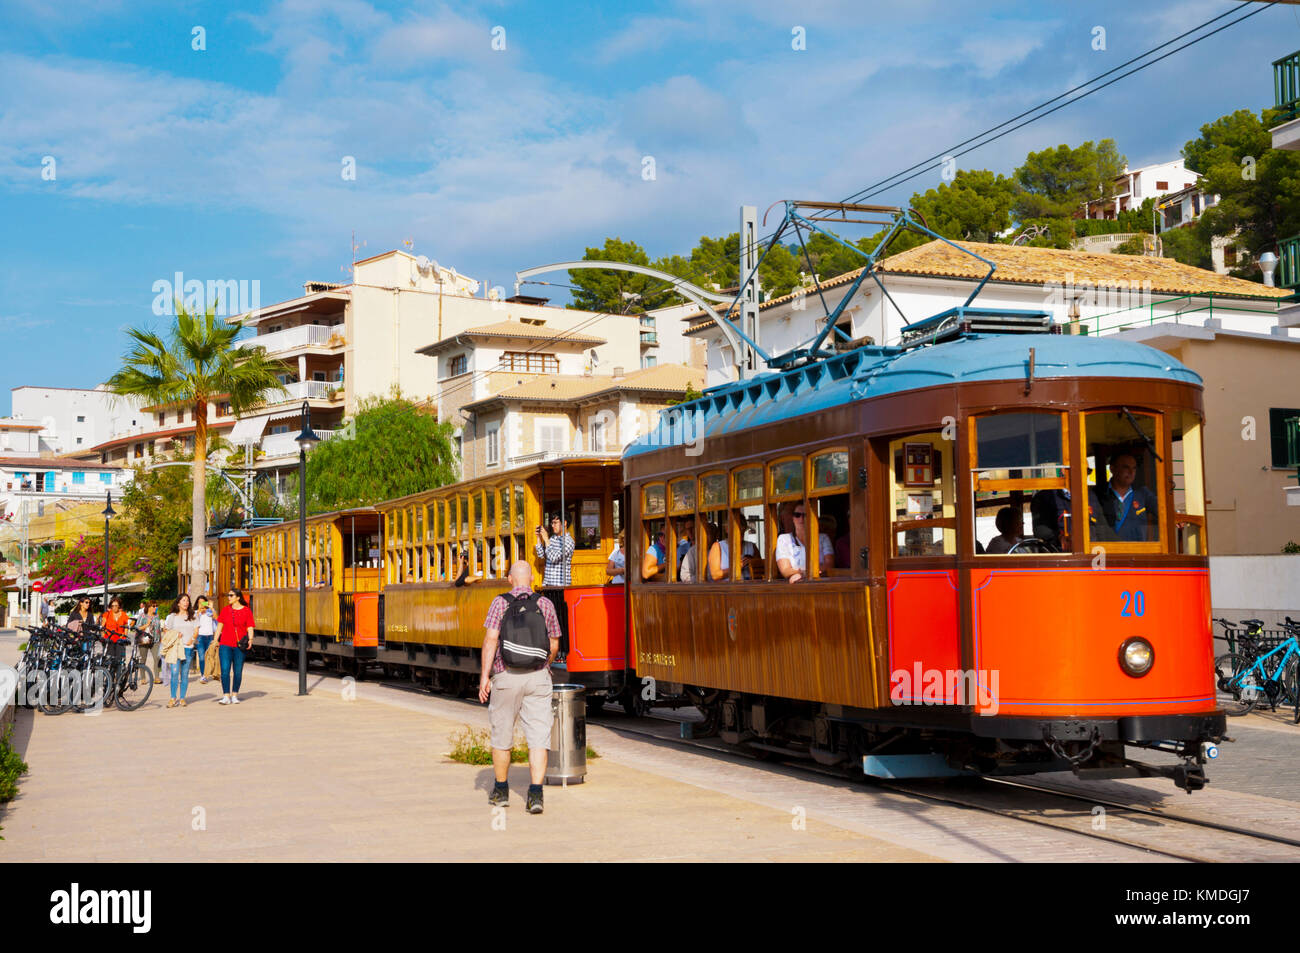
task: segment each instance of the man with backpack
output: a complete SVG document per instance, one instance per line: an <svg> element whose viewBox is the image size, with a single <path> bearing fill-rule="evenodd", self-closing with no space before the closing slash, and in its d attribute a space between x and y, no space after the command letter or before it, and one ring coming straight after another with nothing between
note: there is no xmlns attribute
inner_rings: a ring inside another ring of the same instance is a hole
<svg viewBox="0 0 1300 953"><path fill-rule="evenodd" d="M539 814L543 811L542 783L544 779L552 725L552 682L549 666L558 651L561 632L552 602L532 589L532 567L526 561L516 561L507 574L512 587L509 593L494 598L486 617L479 694L480 702L488 702L495 783L489 798L490 805L508 805L508 776L516 721L521 721L529 751L530 784L526 802L528 813Z"/></svg>

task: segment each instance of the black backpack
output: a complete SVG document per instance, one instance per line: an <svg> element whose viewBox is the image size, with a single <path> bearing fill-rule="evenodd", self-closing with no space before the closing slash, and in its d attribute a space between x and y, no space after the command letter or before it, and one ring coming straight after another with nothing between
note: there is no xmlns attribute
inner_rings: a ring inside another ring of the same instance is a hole
<svg viewBox="0 0 1300 953"><path fill-rule="evenodd" d="M539 670L547 664L550 644L544 617L540 608L539 601L542 597L538 592L516 597L507 594L508 605L500 625L500 649L502 660L507 667L534 670Z"/></svg>

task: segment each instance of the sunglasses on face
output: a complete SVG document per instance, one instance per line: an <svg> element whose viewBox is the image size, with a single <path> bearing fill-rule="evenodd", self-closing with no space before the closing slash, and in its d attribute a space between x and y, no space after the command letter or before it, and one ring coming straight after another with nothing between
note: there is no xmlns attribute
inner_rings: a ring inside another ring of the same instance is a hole
<svg viewBox="0 0 1300 953"><path fill-rule="evenodd" d="M805 518L805 512L796 512L792 515L797 519L801 519Z"/></svg>

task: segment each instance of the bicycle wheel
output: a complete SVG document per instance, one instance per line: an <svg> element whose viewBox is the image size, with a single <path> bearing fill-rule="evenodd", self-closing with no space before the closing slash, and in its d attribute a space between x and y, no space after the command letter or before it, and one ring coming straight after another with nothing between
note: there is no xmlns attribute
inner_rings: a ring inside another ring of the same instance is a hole
<svg viewBox="0 0 1300 953"><path fill-rule="evenodd" d="M59 715L71 709L75 688L74 684L75 676L69 677L70 673L67 669L60 668L47 671L47 676L38 688L38 709L46 715Z"/></svg>
<svg viewBox="0 0 1300 953"><path fill-rule="evenodd" d="M1288 705L1300 705L1300 657L1292 655L1287 660L1279 677L1283 690L1283 697L1279 700L1279 704Z"/></svg>
<svg viewBox="0 0 1300 953"><path fill-rule="evenodd" d="M1235 653L1229 653L1215 659L1216 702L1230 716L1245 715L1255 708L1263 692L1260 680L1260 672L1254 665L1253 660Z"/></svg>
<svg viewBox="0 0 1300 953"><path fill-rule="evenodd" d="M154 687L153 674L147 665L130 665L118 687L116 701L117 707L123 711L133 711L139 709L149 698Z"/></svg>

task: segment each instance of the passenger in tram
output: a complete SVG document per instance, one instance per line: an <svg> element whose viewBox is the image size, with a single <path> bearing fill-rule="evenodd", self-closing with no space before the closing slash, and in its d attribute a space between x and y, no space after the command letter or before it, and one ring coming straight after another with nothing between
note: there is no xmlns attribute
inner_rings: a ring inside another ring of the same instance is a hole
<svg viewBox="0 0 1300 953"><path fill-rule="evenodd" d="M986 554L1006 554L1010 552L1011 548L1021 541L1021 517L1014 508L1009 506L1000 508L995 519L995 524L1000 534L989 541L986 545L984 550Z"/></svg>
<svg viewBox="0 0 1300 953"><path fill-rule="evenodd" d="M657 531L650 545L647 549L642 566L642 576L643 582L661 581L666 578L663 571L666 567L666 545L663 531Z"/></svg>
<svg viewBox="0 0 1300 953"><path fill-rule="evenodd" d="M716 524L710 524L711 543L707 558L708 578L714 582L730 578L730 555L729 544L724 526ZM746 539L742 542L741 577L745 581L754 578L756 568L761 579L762 561L756 544L752 540ZM746 534L750 531L747 523Z"/></svg>
<svg viewBox="0 0 1300 953"><path fill-rule="evenodd" d="M698 578L698 567L699 561L697 545L693 538L687 540L688 547L682 559L679 571L679 581L685 583L695 583ZM712 528L711 523L706 525L711 538Z"/></svg>
<svg viewBox="0 0 1300 953"><path fill-rule="evenodd" d="M1089 488L1089 516L1093 539L1140 542L1158 538L1157 501L1155 494L1145 486L1135 485L1137 470L1137 459L1131 452L1119 452L1112 456L1110 462L1111 480L1101 489Z"/></svg>
<svg viewBox="0 0 1300 953"><path fill-rule="evenodd" d="M548 588L565 587L571 585L571 562L575 546L574 537L565 531L565 526L560 513L552 514L550 522L551 530L550 535L540 526L536 528L537 542L535 549L535 556L544 560L543 585Z"/></svg>
<svg viewBox="0 0 1300 953"><path fill-rule="evenodd" d="M676 557L679 579L682 571L682 566L687 554L693 545L690 520L685 519L677 521L676 529L677 535Z"/></svg>
<svg viewBox="0 0 1300 953"><path fill-rule="evenodd" d="M1032 496L1030 507L1034 536L1061 553L1070 550L1069 532L1070 502L1070 491L1061 489L1039 490Z"/></svg>
<svg viewBox="0 0 1300 953"><path fill-rule="evenodd" d="M607 561L606 571L611 577L611 584L618 585L624 584L625 580L626 557L624 549L625 531L620 531L617 536L614 547Z"/></svg>
<svg viewBox="0 0 1300 953"><path fill-rule="evenodd" d="M778 513L782 527L787 530L778 537L775 553L776 564L783 578L792 583L804 580L806 571L806 545L807 531L806 504L802 501L781 503ZM824 534L819 534L819 559L821 571L826 574L833 568L834 558L833 548L830 539Z"/></svg>
<svg viewBox="0 0 1300 953"><path fill-rule="evenodd" d="M454 587L463 587L468 586L480 581L480 576L470 576L470 566L468 553L463 552L460 556L460 566L458 574L454 582Z"/></svg>

